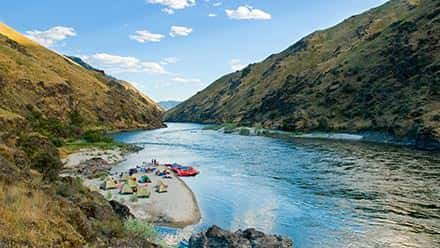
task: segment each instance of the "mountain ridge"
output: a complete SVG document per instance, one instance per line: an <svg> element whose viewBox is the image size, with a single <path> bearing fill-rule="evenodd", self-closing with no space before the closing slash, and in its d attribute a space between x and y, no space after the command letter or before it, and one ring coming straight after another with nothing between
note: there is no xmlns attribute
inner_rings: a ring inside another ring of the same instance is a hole
<svg viewBox="0 0 440 248"><path fill-rule="evenodd" d="M392 0L383 5L347 19L333 27L312 33L281 52L270 56L261 62L250 65L244 69L221 77L205 89L165 114L165 120L210 123L225 123L230 122L247 126L258 125L266 128L290 131L340 131L355 132L369 130L387 132L399 137L412 137L419 140L419 147L440 149L440 100L439 63L440 51L438 43L439 37L439 15L440 3L429 0L412 1L400 0Z"/></svg>

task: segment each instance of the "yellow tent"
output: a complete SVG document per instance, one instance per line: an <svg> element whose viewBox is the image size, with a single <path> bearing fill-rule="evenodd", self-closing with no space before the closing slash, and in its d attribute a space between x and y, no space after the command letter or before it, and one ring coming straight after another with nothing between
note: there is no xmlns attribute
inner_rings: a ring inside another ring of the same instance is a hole
<svg viewBox="0 0 440 248"><path fill-rule="evenodd" d="M168 185L167 185L161 181L160 180L156 186L157 190L158 193L162 193L167 192Z"/></svg>
<svg viewBox="0 0 440 248"><path fill-rule="evenodd" d="M115 181L113 177L111 176L107 176L105 179L105 181Z"/></svg>
<svg viewBox="0 0 440 248"><path fill-rule="evenodd" d="M150 192L148 188L149 187L138 187L136 195L139 198L148 198L150 196Z"/></svg>
<svg viewBox="0 0 440 248"><path fill-rule="evenodd" d="M107 190L116 189L117 187L117 185L114 180L105 180L102 185L102 189Z"/></svg>
<svg viewBox="0 0 440 248"><path fill-rule="evenodd" d="M119 193L122 194L133 194L133 189L131 187L130 188L128 184L124 184Z"/></svg>
<svg viewBox="0 0 440 248"><path fill-rule="evenodd" d="M136 188L138 185L137 181L132 179L130 179L130 181L129 179L127 183L128 185L128 186L132 188Z"/></svg>
<svg viewBox="0 0 440 248"><path fill-rule="evenodd" d="M124 174L121 178L121 181L126 182L128 182L130 180L130 176L128 174Z"/></svg>

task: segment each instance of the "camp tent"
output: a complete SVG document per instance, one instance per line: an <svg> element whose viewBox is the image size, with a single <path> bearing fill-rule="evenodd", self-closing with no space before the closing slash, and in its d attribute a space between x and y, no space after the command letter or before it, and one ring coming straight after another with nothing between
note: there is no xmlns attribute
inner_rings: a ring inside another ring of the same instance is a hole
<svg viewBox="0 0 440 248"><path fill-rule="evenodd" d="M161 181L160 180L156 186L157 190L158 193L162 193L167 192L168 185L167 185Z"/></svg>
<svg viewBox="0 0 440 248"><path fill-rule="evenodd" d="M132 179L130 179L129 181L128 179L127 185L132 188L136 188L138 185L137 181Z"/></svg>
<svg viewBox="0 0 440 248"><path fill-rule="evenodd" d="M105 190L109 190L118 188L117 187L117 184L115 182L111 177L110 179L112 180L105 180L103 183L101 188Z"/></svg>
<svg viewBox="0 0 440 248"><path fill-rule="evenodd" d="M109 177L108 175L105 179L105 181L115 181L113 177L109 175Z"/></svg>
<svg viewBox="0 0 440 248"><path fill-rule="evenodd" d="M128 182L130 180L130 176L128 174L124 174L121 178L121 181L126 182Z"/></svg>
<svg viewBox="0 0 440 248"><path fill-rule="evenodd" d="M124 184L121 190L120 189L120 194L133 194L133 190L128 184Z"/></svg>
<svg viewBox="0 0 440 248"><path fill-rule="evenodd" d="M140 180L139 178L139 183L151 183L151 181L149 177L145 175L143 176L141 176Z"/></svg>
<svg viewBox="0 0 440 248"><path fill-rule="evenodd" d="M148 188L149 187L138 187L136 195L139 198L148 198L150 196L150 192Z"/></svg>

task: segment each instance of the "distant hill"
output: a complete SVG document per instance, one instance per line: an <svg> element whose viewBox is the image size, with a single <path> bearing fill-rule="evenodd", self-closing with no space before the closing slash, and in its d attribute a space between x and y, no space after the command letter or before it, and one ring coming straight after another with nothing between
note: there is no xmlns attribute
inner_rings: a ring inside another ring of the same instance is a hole
<svg viewBox="0 0 440 248"><path fill-rule="evenodd" d="M157 103L165 110L168 110L173 108L177 106L177 105L181 103L181 101L176 101L171 100L167 101L161 101Z"/></svg>
<svg viewBox="0 0 440 248"><path fill-rule="evenodd" d="M166 114L165 119L169 121L186 121L212 123L232 122L242 125L259 125L271 129L310 131L316 130L329 131L345 131L354 132L368 130L387 132L399 137L414 137L417 141L417 147L429 149L440 149L440 1L428 0L392 0L379 7L372 9L362 14L351 17L334 27L310 34L281 53L272 55L260 63L250 65L244 69L222 77L208 87Z"/></svg>
<svg viewBox="0 0 440 248"><path fill-rule="evenodd" d="M66 57L41 46L2 23L0 23L0 123L12 123L3 116L15 116L16 120L23 119L36 121L36 117L46 119L52 119L62 123L67 123L80 120L81 127L85 129L95 128L116 129L147 128L146 129L162 127L162 117L163 111L158 105L127 82L115 79L106 75L103 71L94 68L75 57Z"/></svg>

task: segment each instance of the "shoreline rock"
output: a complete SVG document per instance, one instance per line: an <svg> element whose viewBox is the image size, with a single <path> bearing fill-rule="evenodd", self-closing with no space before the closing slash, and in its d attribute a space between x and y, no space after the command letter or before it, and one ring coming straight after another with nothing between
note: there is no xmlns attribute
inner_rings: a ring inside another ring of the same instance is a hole
<svg viewBox="0 0 440 248"><path fill-rule="evenodd" d="M285 237L277 235L268 235L253 228L250 228L243 231L241 230L234 232L227 231L215 225L206 230L208 231L192 235L189 241L189 248L215 248L219 247L240 248L293 248L293 241Z"/></svg>

